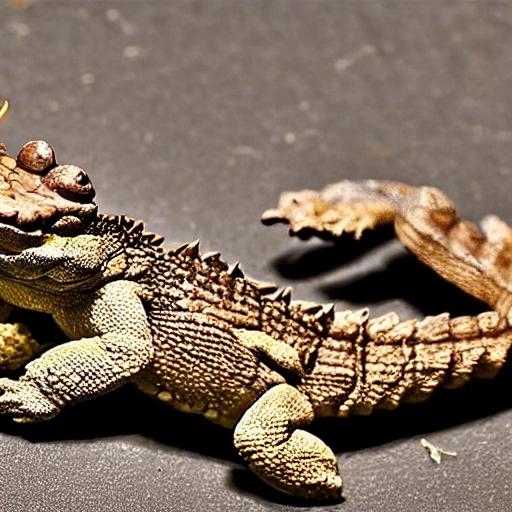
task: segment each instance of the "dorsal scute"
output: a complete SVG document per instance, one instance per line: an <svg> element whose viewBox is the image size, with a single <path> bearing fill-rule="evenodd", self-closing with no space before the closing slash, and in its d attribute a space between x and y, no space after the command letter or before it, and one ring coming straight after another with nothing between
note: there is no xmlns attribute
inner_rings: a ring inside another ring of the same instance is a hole
<svg viewBox="0 0 512 512"><path fill-rule="evenodd" d="M155 247L159 247L163 245L164 241L165 240L163 236L150 232L144 232L142 235L142 239L148 243L150 245Z"/></svg>
<svg viewBox="0 0 512 512"><path fill-rule="evenodd" d="M127 234L131 235L142 234L145 230L145 225L143 221L142 220L138 220L130 219L130 227L126 229Z"/></svg>
<svg viewBox="0 0 512 512"><path fill-rule="evenodd" d="M236 278L245 279L245 275L243 271L239 262L237 262L229 268L228 272L231 278L236 279Z"/></svg>
<svg viewBox="0 0 512 512"><path fill-rule="evenodd" d="M192 242L184 244L175 249L170 251L171 253L180 254L183 256L187 256L193 259L197 258L199 254L200 241L198 239Z"/></svg>
<svg viewBox="0 0 512 512"><path fill-rule="evenodd" d="M145 230L145 225L143 221L134 219L126 215L118 215L104 214L100 213L95 224L90 232L91 234L102 235L109 235L121 239L128 253L139 250L151 254L161 254L163 251L163 245L165 240L163 236Z"/></svg>

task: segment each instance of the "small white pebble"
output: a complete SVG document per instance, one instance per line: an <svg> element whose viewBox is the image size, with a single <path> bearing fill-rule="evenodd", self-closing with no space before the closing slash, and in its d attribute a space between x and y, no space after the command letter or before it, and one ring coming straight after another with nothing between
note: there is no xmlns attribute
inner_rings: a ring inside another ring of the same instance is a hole
<svg viewBox="0 0 512 512"><path fill-rule="evenodd" d="M296 141L296 136L294 133L290 132L286 133L284 138L286 143L289 144L294 144Z"/></svg>
<svg viewBox="0 0 512 512"><path fill-rule="evenodd" d="M116 9L112 8L107 10L106 15L107 20L113 22L118 21L120 18L120 12Z"/></svg>
<svg viewBox="0 0 512 512"><path fill-rule="evenodd" d="M124 50L124 56L128 58L134 58L140 55L140 49L136 46L126 46Z"/></svg>
<svg viewBox="0 0 512 512"><path fill-rule="evenodd" d="M28 36L31 32L30 28L27 24L19 22L13 22L11 26L11 30L16 36L20 37L24 37Z"/></svg>
<svg viewBox="0 0 512 512"><path fill-rule="evenodd" d="M81 77L81 83L84 85L90 85L94 83L95 82L95 78L93 74L91 73L84 73Z"/></svg>
<svg viewBox="0 0 512 512"><path fill-rule="evenodd" d="M335 61L334 66L337 71L343 71L349 67L352 63L352 61L346 58L342 58Z"/></svg>

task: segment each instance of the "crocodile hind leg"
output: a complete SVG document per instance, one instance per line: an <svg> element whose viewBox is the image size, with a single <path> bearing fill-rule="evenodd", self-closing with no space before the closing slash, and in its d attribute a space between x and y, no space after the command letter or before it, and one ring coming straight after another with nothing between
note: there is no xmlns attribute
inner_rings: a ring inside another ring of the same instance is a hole
<svg viewBox="0 0 512 512"><path fill-rule="evenodd" d="M484 302L504 316L508 315L512 305L512 229L495 217L487 217L482 223L483 233L473 224L458 217L453 202L438 189L431 187L413 187L395 182L368 180L357 182L344 181L327 187L320 192L310 191L286 193L281 196L278 208L264 213L262 220L267 224L282 222L289 224L291 234L316 234L325 238L337 238L346 232L353 233L358 239L364 230L392 223L401 242L424 263L429 266L445 279L469 294Z"/></svg>
<svg viewBox="0 0 512 512"><path fill-rule="evenodd" d="M313 407L303 394L288 384L280 384L267 391L243 416L235 429L234 442L239 453L248 463L252 471L268 484L283 492L303 498L314 499L339 499L341 495L342 482L338 472L337 460L332 452L319 438L299 428L310 423L314 418Z"/></svg>

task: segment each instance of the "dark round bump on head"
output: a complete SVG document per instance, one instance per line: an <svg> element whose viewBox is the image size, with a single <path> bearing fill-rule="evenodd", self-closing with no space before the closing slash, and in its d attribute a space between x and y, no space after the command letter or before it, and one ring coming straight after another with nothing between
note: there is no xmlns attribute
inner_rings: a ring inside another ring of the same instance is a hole
<svg viewBox="0 0 512 512"><path fill-rule="evenodd" d="M53 148L46 141L31 141L24 145L18 154L17 165L25 170L34 173L41 174L43 173L56 164Z"/></svg>
<svg viewBox="0 0 512 512"><path fill-rule="evenodd" d="M66 199L76 202L84 203L92 200L95 195L95 191L89 177L83 169L74 165L61 165L52 169L43 179L44 183L53 190Z"/></svg>

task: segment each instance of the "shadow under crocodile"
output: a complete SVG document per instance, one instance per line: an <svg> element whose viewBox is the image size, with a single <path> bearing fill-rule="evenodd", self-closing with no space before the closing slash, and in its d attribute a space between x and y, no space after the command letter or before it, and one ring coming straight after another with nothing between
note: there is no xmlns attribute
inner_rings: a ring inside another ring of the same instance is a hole
<svg viewBox="0 0 512 512"><path fill-rule="evenodd" d="M151 400L127 385L112 393L64 410L60 416L49 422L32 425L17 425L8 418L0 418L0 432L10 435L21 436L32 442L86 439L135 434L184 450L232 462L240 462L232 444L232 432L212 424L197 416L181 414L162 404ZM512 407L512 395L501 391L512 388L512 362L508 361L496 379L488 381L474 380L458 391L438 390L426 403L400 406L396 411L377 411L372 416L322 420L315 422L309 430L319 436L337 453L366 449L402 439L437 431L490 416ZM385 270L367 274L356 282L323 285L322 289L327 301L341 297L357 306L398 297L403 298L426 315L449 311L452 315L477 313L487 308L436 276L432 271L418 263L413 256L402 256L390 262ZM328 245L308 252L290 262L284 257L274 263L282 275L290 278L311 277L313 267L318 274L333 269L340 260L340 250L344 255L342 262L357 258L361 251L335 245ZM244 492L255 494L266 500L290 504L301 504L270 489L245 470L234 470L231 485ZM23 311L22 319L31 327L36 339L49 340L61 336L52 321L43 315ZM209 434L201 437L195 434L198 428Z"/></svg>

